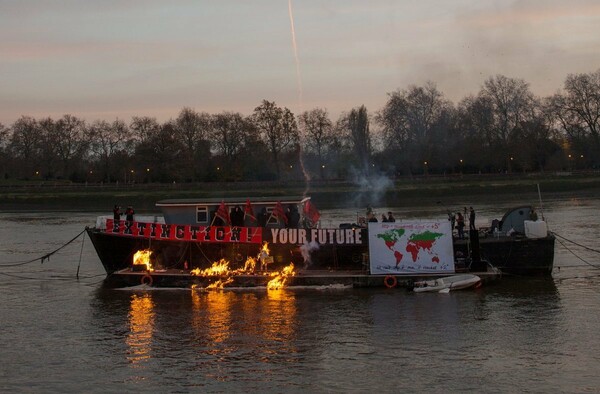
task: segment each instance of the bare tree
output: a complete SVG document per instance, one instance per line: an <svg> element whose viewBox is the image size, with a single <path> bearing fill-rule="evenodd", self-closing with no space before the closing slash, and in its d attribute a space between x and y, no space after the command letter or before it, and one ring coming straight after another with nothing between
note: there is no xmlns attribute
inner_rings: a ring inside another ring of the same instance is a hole
<svg viewBox="0 0 600 394"><path fill-rule="evenodd" d="M218 154L224 158L224 172L228 175L233 175L235 171L235 165L236 159L244 147L244 142L248 133L252 129L252 125L239 113L223 112L212 117L212 126L211 139Z"/></svg>
<svg viewBox="0 0 600 394"><path fill-rule="evenodd" d="M520 123L530 120L535 104L535 99L532 93L530 92L528 83L521 79L508 78L502 75L498 75L485 81L484 86L480 92L480 95L489 99L492 105L494 117L494 137L498 143L498 147L505 160L509 173L512 169L511 150L511 138L519 129Z"/></svg>
<svg viewBox="0 0 600 394"><path fill-rule="evenodd" d="M565 93L556 94L547 100L548 109L554 116L560 127L567 135L572 142L578 145L581 151L587 150L597 163L597 158L600 153L600 70L587 74L571 74L566 78L564 86Z"/></svg>
<svg viewBox="0 0 600 394"><path fill-rule="evenodd" d="M326 109L316 108L310 111L306 111L300 115L299 120L300 127L303 131L303 138L308 151L316 155L318 168L322 179L325 177L324 172L325 156L331 148L335 140L335 130Z"/></svg>
<svg viewBox="0 0 600 394"><path fill-rule="evenodd" d="M156 119L151 117L136 117L134 116L129 126L135 138L139 143L143 143L156 135L160 129L160 126Z"/></svg>
<svg viewBox="0 0 600 394"><path fill-rule="evenodd" d="M199 113L188 107L184 107L175 121L175 125L177 132L177 137L185 148L184 155L182 159L186 161L187 176L190 180L194 181L196 174L194 162L198 158L206 155L198 155L199 150L206 139L206 137L210 130L211 124L211 118L209 114L205 113Z"/></svg>
<svg viewBox="0 0 600 394"><path fill-rule="evenodd" d="M76 160L82 157L87 149L88 143L85 137L85 122L77 117L67 114L57 121L54 128L52 137L58 158L61 160L63 177L68 178L72 169L80 160Z"/></svg>
<svg viewBox="0 0 600 394"><path fill-rule="evenodd" d="M125 154L131 149L132 139L131 133L128 127L123 121L117 119L111 123L104 121L96 121L87 128L87 133L90 143L90 150L94 158L98 161L102 172L101 179L110 182L118 178L118 172L123 164L116 161L115 157L118 153Z"/></svg>
<svg viewBox="0 0 600 394"><path fill-rule="evenodd" d="M254 109L253 120L260 133L262 138L269 148L276 171L277 179L280 179L281 173L280 169L281 165L280 161L282 152L291 147L294 147L299 140L299 135L297 125L294 116L288 108L281 108L276 106L275 102L270 102L264 99L262 104Z"/></svg>
<svg viewBox="0 0 600 394"><path fill-rule="evenodd" d="M353 152L354 162L358 169L364 176L368 176L370 172L370 165L372 150L372 144L370 130L370 122L368 113L366 107L364 105L352 109L349 113L341 115L337 123L338 129L343 133L346 138L348 148Z"/></svg>
<svg viewBox="0 0 600 394"><path fill-rule="evenodd" d="M39 173L39 161L42 139L41 132L38 123L33 117L23 116L12 124L12 133L9 148L12 154L19 162L17 166L20 175L28 178Z"/></svg>

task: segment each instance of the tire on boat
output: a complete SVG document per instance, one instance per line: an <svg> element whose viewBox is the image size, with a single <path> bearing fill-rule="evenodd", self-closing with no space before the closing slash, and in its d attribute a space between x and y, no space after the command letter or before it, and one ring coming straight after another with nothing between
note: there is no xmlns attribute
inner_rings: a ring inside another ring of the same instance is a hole
<svg viewBox="0 0 600 394"><path fill-rule="evenodd" d="M141 284L143 285L152 286L153 282L153 279L151 275L147 274L143 276L142 276L141 280Z"/></svg>
<svg viewBox="0 0 600 394"><path fill-rule="evenodd" d="M391 275L387 275L384 279L384 285L388 288L395 288L397 285L397 280L395 276Z"/></svg>

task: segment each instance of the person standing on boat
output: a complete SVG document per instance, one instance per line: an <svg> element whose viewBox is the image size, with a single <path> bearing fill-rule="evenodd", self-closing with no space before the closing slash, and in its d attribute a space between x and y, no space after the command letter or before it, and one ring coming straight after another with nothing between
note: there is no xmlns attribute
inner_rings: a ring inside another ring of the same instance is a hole
<svg viewBox="0 0 600 394"><path fill-rule="evenodd" d="M475 223L475 217L476 215L474 210L472 206L471 206L469 210L469 230L476 230Z"/></svg>
<svg viewBox="0 0 600 394"><path fill-rule="evenodd" d="M121 220L121 216L122 214L118 205L114 205L113 212L113 217L115 222L119 222Z"/></svg>
<svg viewBox="0 0 600 394"><path fill-rule="evenodd" d="M387 222L394 222L396 221L394 216L393 215L391 211L388 212Z"/></svg>
<svg viewBox="0 0 600 394"><path fill-rule="evenodd" d="M538 220L538 216L533 207L532 206L529 215L529 220L533 221L537 221Z"/></svg>
<svg viewBox="0 0 600 394"><path fill-rule="evenodd" d="M384 215L386 214L382 214L381 218L382 220L382 222L388 222L388 218Z"/></svg>
<svg viewBox="0 0 600 394"><path fill-rule="evenodd" d="M462 216L461 212L457 212L456 217L456 225L458 233L458 238L460 239L464 239L464 230L465 224L463 214Z"/></svg>
<svg viewBox="0 0 600 394"><path fill-rule="evenodd" d="M135 213L133 208L131 207L133 206L128 206L125 212L126 217L126 221L131 222L135 221L134 220L134 215Z"/></svg>

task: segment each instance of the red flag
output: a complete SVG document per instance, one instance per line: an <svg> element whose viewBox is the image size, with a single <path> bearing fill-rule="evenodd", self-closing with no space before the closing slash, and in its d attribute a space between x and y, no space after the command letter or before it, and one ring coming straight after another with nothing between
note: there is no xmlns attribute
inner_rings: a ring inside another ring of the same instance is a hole
<svg viewBox="0 0 600 394"><path fill-rule="evenodd" d="M278 201L273 211L273 216L279 219L284 221L285 224L287 224L288 220L283 207L281 203Z"/></svg>
<svg viewBox="0 0 600 394"><path fill-rule="evenodd" d="M216 212L216 216L220 218L224 221L226 225L230 225L231 221L230 220L229 211L227 207L224 202L225 201L222 201L217 211Z"/></svg>
<svg viewBox="0 0 600 394"><path fill-rule="evenodd" d="M303 210L304 215L314 223L317 223L320 218L320 213L316 207L308 200L304 205Z"/></svg>
<svg viewBox="0 0 600 394"><path fill-rule="evenodd" d="M244 219L247 217L251 218L252 220L256 221L256 217L254 215L253 209L249 199L246 202L244 210Z"/></svg>

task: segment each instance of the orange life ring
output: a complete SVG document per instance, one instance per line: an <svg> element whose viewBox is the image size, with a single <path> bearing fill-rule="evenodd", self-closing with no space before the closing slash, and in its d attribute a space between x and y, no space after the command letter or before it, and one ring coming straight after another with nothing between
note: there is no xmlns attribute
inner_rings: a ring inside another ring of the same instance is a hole
<svg viewBox="0 0 600 394"><path fill-rule="evenodd" d="M147 274L143 276L142 276L141 280L141 284L144 285L152 286L153 282L153 279L151 275Z"/></svg>
<svg viewBox="0 0 600 394"><path fill-rule="evenodd" d="M391 275L387 275L384 279L384 285L388 288L393 288L397 286L397 281L396 277Z"/></svg>

